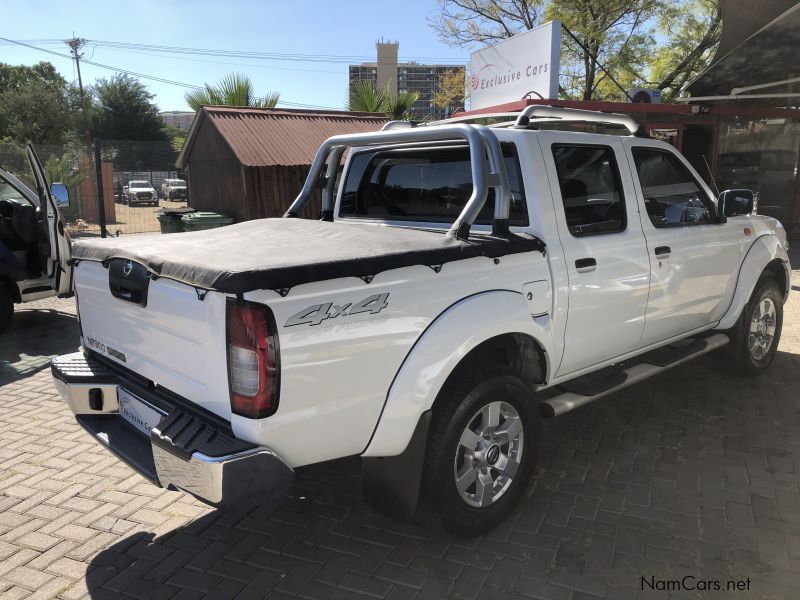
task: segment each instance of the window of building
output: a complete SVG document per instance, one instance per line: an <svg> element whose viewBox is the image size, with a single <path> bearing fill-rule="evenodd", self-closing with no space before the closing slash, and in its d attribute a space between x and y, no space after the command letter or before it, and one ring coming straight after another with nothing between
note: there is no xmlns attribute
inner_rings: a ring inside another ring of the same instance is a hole
<svg viewBox="0 0 800 600"><path fill-rule="evenodd" d="M612 148L605 146L575 145L565 145L557 144L552 147L567 225L571 235L578 236L605 234L623 231L626 227L626 212L617 163Z"/></svg>
<svg viewBox="0 0 800 600"><path fill-rule="evenodd" d="M632 148L633 156L643 195L646 209L652 224L657 227L682 226L712 222L715 213L715 206L689 170L675 155L665 150L645 147Z"/></svg>
<svg viewBox="0 0 800 600"><path fill-rule="evenodd" d="M354 217L403 221L445 222L452 223L460 214L473 190L469 147L464 146L443 147L361 152L352 157L343 189L339 215L343 217ZM528 225L528 216L518 158L513 144L502 144L512 197L509 217L511 225ZM475 222L479 224L490 224L494 215L495 189L490 189L486 202Z"/></svg>

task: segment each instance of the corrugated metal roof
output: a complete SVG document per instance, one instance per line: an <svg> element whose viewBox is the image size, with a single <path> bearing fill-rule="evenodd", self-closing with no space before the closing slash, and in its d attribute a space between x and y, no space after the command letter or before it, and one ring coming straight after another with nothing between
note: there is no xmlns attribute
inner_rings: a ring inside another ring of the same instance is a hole
<svg viewBox="0 0 800 600"><path fill-rule="evenodd" d="M264 109L240 107L208 106L202 107L190 130L186 144L177 162L185 164L191 151L195 130L203 126L213 126L219 131L241 163L246 166L277 166L310 165L321 143L333 135L378 131L388 120L383 114L338 111L319 111L284 109Z"/></svg>

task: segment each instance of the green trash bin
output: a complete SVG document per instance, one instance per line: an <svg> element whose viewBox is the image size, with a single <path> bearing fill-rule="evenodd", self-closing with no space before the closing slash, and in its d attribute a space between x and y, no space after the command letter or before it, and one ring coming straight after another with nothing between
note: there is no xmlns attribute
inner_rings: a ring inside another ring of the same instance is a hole
<svg viewBox="0 0 800 600"><path fill-rule="evenodd" d="M199 211L183 215L181 219L184 231L189 232L211 229L232 224L234 219L214 212L205 212Z"/></svg>
<svg viewBox="0 0 800 600"><path fill-rule="evenodd" d="M173 209L162 209L157 215L160 224L161 234L183 232L182 216L195 212L195 209L189 208L175 208Z"/></svg>

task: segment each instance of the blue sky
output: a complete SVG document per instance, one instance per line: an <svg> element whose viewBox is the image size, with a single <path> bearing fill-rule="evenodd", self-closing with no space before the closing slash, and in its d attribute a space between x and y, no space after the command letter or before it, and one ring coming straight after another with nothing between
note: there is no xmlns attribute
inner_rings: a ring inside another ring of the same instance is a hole
<svg viewBox="0 0 800 600"><path fill-rule="evenodd" d="M470 51L442 44L426 19L437 12L437 0L405 0L401 3L372 0L215 1L139 0L132 2L81 0L77 2L15 0L5 1L0 36L15 40L37 40L28 43L62 54L70 54L67 46L56 41L76 36L87 39L155 45L271 53L357 57L354 63L374 59L376 39L398 40L400 57L426 62L467 62ZM164 55L89 45L84 49L86 60L193 85L214 82L231 71L247 74L255 84L257 94L278 90L285 101L343 109L347 95L347 59L297 61ZM49 59L68 81L77 80L71 60L0 41L0 63L30 64ZM144 80L161 110L186 110L183 94L186 90L178 86ZM112 75L113 71L83 64L81 70L84 84Z"/></svg>

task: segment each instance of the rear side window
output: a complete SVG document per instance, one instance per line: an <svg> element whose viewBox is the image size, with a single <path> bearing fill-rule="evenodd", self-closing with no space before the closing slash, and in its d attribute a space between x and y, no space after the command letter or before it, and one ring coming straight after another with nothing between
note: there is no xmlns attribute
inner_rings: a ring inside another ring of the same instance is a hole
<svg viewBox="0 0 800 600"><path fill-rule="evenodd" d="M605 146L577 145L564 145L558 144L553 146L553 152L567 225L571 235L579 236L605 234L623 231L626 227L626 213L617 164L612 148Z"/></svg>
<svg viewBox="0 0 800 600"><path fill-rule="evenodd" d="M464 146L398 149L382 151L357 153L351 160L342 195L339 216L404 221L441 222L452 223L460 214L473 190L469 147ZM513 144L502 144L505 163L512 195L509 219L511 225L528 225L528 216L519 164ZM495 190L490 188L487 200L476 220L476 224L490 224L494 215Z"/></svg>
<svg viewBox="0 0 800 600"><path fill-rule="evenodd" d="M684 226L711 222L715 213L714 205L688 169L678 158L669 152L659 149L635 147L632 152L644 199L646 210L653 225L657 227Z"/></svg>

